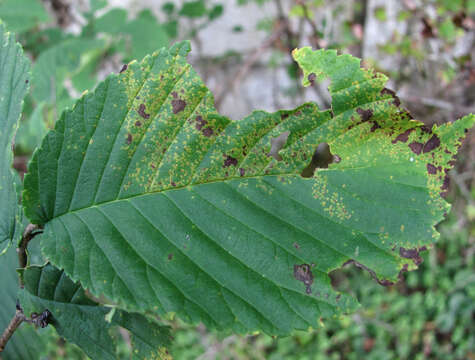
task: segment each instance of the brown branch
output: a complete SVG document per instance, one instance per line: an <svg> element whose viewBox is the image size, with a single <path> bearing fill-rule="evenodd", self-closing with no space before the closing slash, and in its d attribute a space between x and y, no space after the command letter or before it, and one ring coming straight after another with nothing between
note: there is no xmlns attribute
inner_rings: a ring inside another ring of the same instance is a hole
<svg viewBox="0 0 475 360"><path fill-rule="evenodd" d="M10 322L8 326L3 333L0 338L0 354L4 349L7 343L13 334L22 323L22 322L26 320L24 313L18 305L14 316Z"/></svg>
<svg viewBox="0 0 475 360"><path fill-rule="evenodd" d="M19 268L24 268L28 265L27 247L29 242L38 234L42 233L42 229L38 225L30 224L26 226L22 238L17 249L18 258L19 262ZM23 289L23 282L20 278L20 285Z"/></svg>
<svg viewBox="0 0 475 360"><path fill-rule="evenodd" d="M313 20L310 15L310 11L305 1L299 0L295 2L302 7L304 14L304 18L310 26L312 30L313 34L313 41L316 49L320 49L320 47L318 43L319 32L316 24Z"/></svg>
<svg viewBox="0 0 475 360"><path fill-rule="evenodd" d="M0 354L5 348L7 343L14 333L23 322L25 322L33 324L37 327L45 328L49 324L51 320L51 313L47 308L40 314L32 313L30 319L25 316L22 308L17 299L16 311L14 316L0 338Z"/></svg>

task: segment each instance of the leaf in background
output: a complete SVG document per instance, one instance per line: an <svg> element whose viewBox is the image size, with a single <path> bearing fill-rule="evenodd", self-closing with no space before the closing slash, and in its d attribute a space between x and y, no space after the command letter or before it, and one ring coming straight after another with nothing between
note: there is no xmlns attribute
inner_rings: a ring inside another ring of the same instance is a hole
<svg viewBox="0 0 475 360"><path fill-rule="evenodd" d="M118 8L114 8L109 11L101 16L94 20L94 30L99 33L103 32L105 33L116 34L121 32L127 21L127 11L123 9Z"/></svg>
<svg viewBox="0 0 475 360"><path fill-rule="evenodd" d="M15 139L15 146L19 147L23 153L31 153L40 145L43 138L48 131L47 127L44 120L43 112L45 104L40 102L35 108L29 119L20 122L20 126L17 132Z"/></svg>
<svg viewBox="0 0 475 360"><path fill-rule="evenodd" d="M158 48L169 45L169 39L167 33L162 25L158 23L154 15L148 10L144 10L138 14L137 18L134 19L124 26L123 32L130 35L130 41L129 45L130 49L126 55L126 59L140 59Z"/></svg>
<svg viewBox="0 0 475 360"><path fill-rule="evenodd" d="M154 15L148 10L144 10L139 13L135 19L127 22L127 12L122 9L113 9L95 20L94 30L98 32L103 32L116 35L120 34L127 37L127 44L124 55L128 59L142 58L147 54L152 52L156 49L169 44L169 38L165 27L159 23Z"/></svg>
<svg viewBox="0 0 475 360"><path fill-rule="evenodd" d="M90 54L104 48L105 44L103 40L79 38L71 38L41 53L33 67L33 84L32 95L37 102L43 102L56 106L57 113L60 114L64 108L71 106L74 101L69 95L64 83L66 79L81 71L82 67L88 62L81 61ZM80 91L83 89L75 89Z"/></svg>
<svg viewBox="0 0 475 360"><path fill-rule="evenodd" d="M25 178L24 205L31 222L45 225L41 248L49 260L98 297L102 294L129 311L165 313L174 312L191 322L203 321L207 326L238 331L262 330L272 334L287 334L293 330L319 326L319 319L356 309L356 302L351 296L333 291L328 273L350 261L367 270L383 285L396 281L402 271L416 267L421 247L432 244L438 235L434 228L449 207L438 195L446 186L446 172L466 129L473 125L475 116L430 129L411 119L392 92L384 87L386 77L360 68L358 59L331 51L311 52L307 47L295 53L309 83L325 76L331 77L332 110L320 111L314 103L275 113L256 111L239 122L217 115L211 94L186 60L189 43L180 43L168 50L163 49L140 62L131 62L121 74L109 76L94 92L81 97L72 111L66 111L35 154ZM308 167L317 146L325 142L334 162L312 174ZM300 176L304 168L310 177Z"/></svg>
<svg viewBox="0 0 475 360"><path fill-rule="evenodd" d="M11 166L13 161L12 144L15 132L18 126L24 97L28 90L30 62L24 55L20 45L16 43L14 34L5 31L4 25L0 23L0 254L4 251L5 245L9 245L15 234L15 230L20 207L18 205L17 195L15 189Z"/></svg>
<svg viewBox="0 0 475 360"><path fill-rule="evenodd" d="M25 289L20 292L20 301L26 315L30 316L31 312L42 313L46 308L52 313L50 324L54 326L59 335L76 344L89 356L93 359L116 359L116 342L111 335L114 326L122 326L130 332L134 358L141 359L149 358L166 359L170 358L165 347L170 342L169 329L154 322L138 314L130 314L117 310L113 315L110 323L104 318L112 309L100 306L88 298L79 284L75 283L68 278L65 273L49 264L42 266L30 266L22 272L25 285Z"/></svg>
<svg viewBox="0 0 475 360"><path fill-rule="evenodd" d="M0 331L3 331L15 314L17 295L19 287L18 276L16 269L18 265L18 259L15 247L10 247L6 253L0 259L1 286L0 307ZM14 334L1 354L2 360L30 360L39 359L42 351L47 342L47 338L43 337L44 333L40 335L33 327L27 324L23 324Z"/></svg>
<svg viewBox="0 0 475 360"><path fill-rule="evenodd" d="M6 25L9 31L19 33L30 29L41 23L49 22L50 18L40 0L2 0L0 3L0 17Z"/></svg>
<svg viewBox="0 0 475 360"><path fill-rule="evenodd" d="M207 12L205 4L206 3L202 0L197 0L195 1L186 1L182 6L182 7L179 12L180 15L191 18L196 18L204 16Z"/></svg>

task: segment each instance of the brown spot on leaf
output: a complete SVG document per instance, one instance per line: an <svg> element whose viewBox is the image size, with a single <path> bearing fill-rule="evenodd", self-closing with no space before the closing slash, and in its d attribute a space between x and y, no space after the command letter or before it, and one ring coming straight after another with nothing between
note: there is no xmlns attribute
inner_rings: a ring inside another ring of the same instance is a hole
<svg viewBox="0 0 475 360"><path fill-rule="evenodd" d="M146 108L144 104L143 103L139 105L138 113L142 118L146 119L150 118L150 114L148 114L145 112Z"/></svg>
<svg viewBox="0 0 475 360"><path fill-rule="evenodd" d="M25 84L28 84L29 82L29 80L27 78L25 81Z"/></svg>
<svg viewBox="0 0 475 360"><path fill-rule="evenodd" d="M205 121L201 115L198 115L195 120L196 120L196 124L195 126L197 130L201 130L203 126L205 126L208 122L206 120Z"/></svg>
<svg viewBox="0 0 475 360"><path fill-rule="evenodd" d="M308 80L312 86L313 86L316 79L316 74L314 73L310 73L308 76Z"/></svg>
<svg viewBox="0 0 475 360"><path fill-rule="evenodd" d="M294 268L294 276L296 280L301 281L303 282L306 287L306 292L307 294L311 294L312 290L311 291L311 286L314 280L314 278L310 265L306 264L296 265L295 263Z"/></svg>
<svg viewBox="0 0 475 360"><path fill-rule="evenodd" d="M176 183L172 181L171 184L173 187L176 187Z"/></svg>
<svg viewBox="0 0 475 360"><path fill-rule="evenodd" d="M341 162L341 157L338 155L334 155L333 158L333 162L337 163Z"/></svg>
<svg viewBox="0 0 475 360"><path fill-rule="evenodd" d="M127 70L128 66L127 64L124 64L121 69L120 72L121 73Z"/></svg>
<svg viewBox="0 0 475 360"><path fill-rule="evenodd" d="M135 126L140 127L142 125L140 121L136 121L135 124Z"/></svg>
<svg viewBox="0 0 475 360"><path fill-rule="evenodd" d="M447 190L448 188L450 183L450 179L448 175L446 174L444 178L443 183L441 187L442 190Z"/></svg>
<svg viewBox="0 0 475 360"><path fill-rule="evenodd" d="M243 168L239 168L239 172L241 177L245 175L245 170Z"/></svg>
<svg viewBox="0 0 475 360"><path fill-rule="evenodd" d="M372 117L373 113L374 112L370 109L365 110L361 108L357 108L356 111L361 117L363 122L367 121Z"/></svg>
<svg viewBox="0 0 475 360"><path fill-rule="evenodd" d="M173 258L173 254L171 253L169 254L168 255L168 260L172 260Z"/></svg>
<svg viewBox="0 0 475 360"><path fill-rule="evenodd" d="M426 153L433 150L439 146L440 144L440 139L434 134L424 145L423 149L423 153Z"/></svg>
<svg viewBox="0 0 475 360"><path fill-rule="evenodd" d="M418 249L416 248L412 249L408 249L401 247L400 246L399 252L400 256L404 258L412 259L413 261L416 265L420 265L423 261L422 257L420 255L420 251L424 251L428 248L422 247Z"/></svg>
<svg viewBox="0 0 475 360"><path fill-rule="evenodd" d="M178 95L176 91L173 91L171 94L174 99L177 99L178 97Z"/></svg>
<svg viewBox="0 0 475 360"><path fill-rule="evenodd" d="M430 134L432 131L430 127L426 125L424 125L420 127L420 129L422 132Z"/></svg>
<svg viewBox="0 0 475 360"><path fill-rule="evenodd" d="M175 99L170 103L172 103L173 113L176 114L184 110L186 106L187 103L184 100L180 99Z"/></svg>
<svg viewBox="0 0 475 360"><path fill-rule="evenodd" d="M377 122L373 122L373 124L370 130L370 132L373 132L377 129L382 127L377 123Z"/></svg>
<svg viewBox="0 0 475 360"><path fill-rule="evenodd" d="M294 242L293 245L295 249L299 250L300 249L300 245L296 242Z"/></svg>
<svg viewBox="0 0 475 360"><path fill-rule="evenodd" d="M411 150L416 154L419 155L421 152L424 145L422 143L416 142L412 142L412 143L408 145Z"/></svg>
<svg viewBox="0 0 475 360"><path fill-rule="evenodd" d="M408 129L403 133L399 134L392 142L394 144L396 144L398 141L405 142L403 143L407 142L408 138L410 134L414 129Z"/></svg>
<svg viewBox="0 0 475 360"><path fill-rule="evenodd" d="M437 170L437 168L432 164L428 163L427 166L427 170L429 174L436 174Z"/></svg>
<svg viewBox="0 0 475 360"><path fill-rule="evenodd" d="M214 132L212 128L208 127L209 128L206 128L202 130L202 134L206 137L208 137L212 136Z"/></svg>
<svg viewBox="0 0 475 360"><path fill-rule="evenodd" d="M132 141L133 137L132 138L132 134L128 133L127 135L127 139L126 141L128 145L130 145Z"/></svg>
<svg viewBox="0 0 475 360"><path fill-rule="evenodd" d="M232 157L228 155L222 155L225 156L224 165L223 163L223 168L231 166L231 165L236 166L238 163L237 159Z"/></svg>
<svg viewBox="0 0 475 360"><path fill-rule="evenodd" d="M393 104L398 107L400 106L400 100L394 91L387 88L383 88L380 93L382 95L388 94L388 95L392 96L394 100L393 99Z"/></svg>

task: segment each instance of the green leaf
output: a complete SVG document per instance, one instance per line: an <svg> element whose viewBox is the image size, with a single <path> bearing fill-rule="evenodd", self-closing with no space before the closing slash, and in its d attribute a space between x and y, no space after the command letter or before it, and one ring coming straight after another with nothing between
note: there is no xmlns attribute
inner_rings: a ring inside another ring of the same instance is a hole
<svg viewBox="0 0 475 360"><path fill-rule="evenodd" d="M224 9L223 5L219 4L218 4L216 5L215 5L209 10L208 17L210 21L214 20L220 17L223 13Z"/></svg>
<svg viewBox="0 0 475 360"><path fill-rule="evenodd" d="M115 8L109 11L94 21L94 27L95 31L100 32L104 32L113 34L121 32L126 23L127 19L127 11L123 9Z"/></svg>
<svg viewBox="0 0 475 360"><path fill-rule="evenodd" d="M43 112L45 107L45 103L39 103L35 108L28 120L20 122L20 126L16 135L15 141L15 145L20 147L23 152L27 153L31 153L40 145L43 138L47 134L48 130L44 120L44 116Z"/></svg>
<svg viewBox="0 0 475 360"><path fill-rule="evenodd" d="M169 40L166 30L162 25L158 23L156 17L148 10L143 10L137 17L137 18L129 22L124 28L124 33L130 34L130 50L127 55L127 59L135 59L144 57L146 54L150 53L156 49L164 46L168 46Z"/></svg>
<svg viewBox="0 0 475 360"><path fill-rule="evenodd" d="M10 247L4 256L0 257L0 271L2 275L1 282L0 311L0 332L3 332L15 314L18 289L19 288L18 275L15 269L18 265L18 259L15 247ZM3 360L30 360L39 359L43 348L46 344L46 338L41 336L29 325L23 323L14 334L1 354Z"/></svg>
<svg viewBox="0 0 475 360"><path fill-rule="evenodd" d="M30 62L24 55L20 45L16 43L14 34L5 31L4 25L0 23L0 205L0 254L5 244L9 245L14 236L19 213L19 209L17 197L15 189L11 167L13 158L12 150L14 134L18 126L21 111L24 98L28 89Z"/></svg>
<svg viewBox="0 0 475 360"><path fill-rule="evenodd" d="M30 29L41 23L49 22L50 18L40 0L2 0L0 3L0 17L6 24L9 30L19 33Z"/></svg>
<svg viewBox="0 0 475 360"><path fill-rule="evenodd" d="M149 10L145 10L139 13L137 17L131 21L127 23L127 12L122 9L113 9L104 15L96 20L95 26L95 30L99 32L106 32L112 34L120 34L128 37L128 44L126 56L128 59L141 58L158 48L168 45L169 41L166 27L157 22L156 18Z"/></svg>
<svg viewBox="0 0 475 360"><path fill-rule="evenodd" d="M304 71L306 84L327 76L331 78L332 109L321 112L315 103L273 113L257 111L237 122L216 114L212 95L186 61L189 43L180 43L168 50L163 49L140 62L131 62L123 73L109 76L95 91L82 97L71 111L66 111L34 155L25 178L24 207L32 222L45 225L41 248L50 261L97 296L103 295L119 306L135 312L175 313L191 322L202 321L210 327L240 331L262 330L272 334L287 334L293 330L319 326L319 319L355 310L357 303L351 296L333 291L328 273L350 261L370 272L382 285L396 281L401 271L414 268L419 259L419 248L433 243L438 235L434 228L449 207L439 194L446 185L445 173L465 131L474 124L474 116L431 129L412 119L392 91L384 88L386 77L360 68L358 59L332 51L301 49L293 54ZM327 143L334 163L313 173L308 166L318 144Z"/></svg>
<svg viewBox="0 0 475 360"><path fill-rule="evenodd" d="M111 309L97 304L88 298L79 284L74 282L62 271L49 264L42 266L32 266L26 269L22 273L26 289L20 292L20 300L25 313L28 317L32 312L41 313L47 308L51 313L51 320L50 324L54 326L59 335L76 344L89 356L94 359L116 359L116 343L111 334L114 326L121 326L130 331L134 357L138 359L152 358L163 359L169 358L165 346L169 344L169 329L138 314L129 314L119 310L114 312L111 321L107 322L105 318Z"/></svg>
<svg viewBox="0 0 475 360"><path fill-rule="evenodd" d="M87 62L83 60L90 58L90 54L94 54L99 50L103 49L105 45L103 40L80 38L72 38L50 48L40 54L33 67L33 86L32 95L37 102L44 102L55 106L59 115L63 109L72 105L74 101L69 95L64 83L66 79L81 71Z"/></svg>
<svg viewBox="0 0 475 360"><path fill-rule="evenodd" d="M183 5L179 12L179 15L191 18L198 18L203 16L207 13L205 4L203 0L197 0L195 1L186 1Z"/></svg>

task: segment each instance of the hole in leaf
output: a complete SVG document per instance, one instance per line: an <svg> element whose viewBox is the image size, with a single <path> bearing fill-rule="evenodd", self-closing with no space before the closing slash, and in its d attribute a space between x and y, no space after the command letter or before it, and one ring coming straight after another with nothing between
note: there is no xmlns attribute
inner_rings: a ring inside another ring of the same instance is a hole
<svg viewBox="0 0 475 360"><path fill-rule="evenodd" d="M278 161L282 161L282 157L279 154L279 152L284 146L287 141L288 137L291 133L288 131L281 133L278 137L274 138L271 138L271 149L268 155L272 157Z"/></svg>
<svg viewBox="0 0 475 360"><path fill-rule="evenodd" d="M333 162L337 163L341 161L341 159L338 155L334 155L330 152L330 148L328 143L320 143L314 153L311 161L309 165L302 171L301 176L307 178L312 177L314 173L317 168L328 168L329 164L333 163Z"/></svg>

